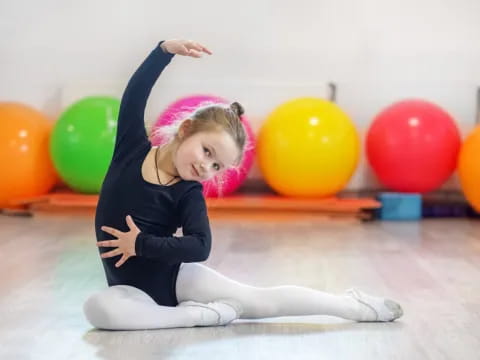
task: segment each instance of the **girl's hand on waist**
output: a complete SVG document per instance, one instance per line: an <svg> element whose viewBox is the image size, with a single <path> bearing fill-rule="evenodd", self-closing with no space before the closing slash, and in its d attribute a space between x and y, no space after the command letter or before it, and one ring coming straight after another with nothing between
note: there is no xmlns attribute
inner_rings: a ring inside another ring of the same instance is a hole
<svg viewBox="0 0 480 360"><path fill-rule="evenodd" d="M122 255L121 259L114 265L118 268L127 261L129 257L136 255L135 250L135 244L137 236L141 231L136 225L129 214L126 218L127 225L129 226L130 232L123 232L114 228L103 226L100 229L118 238L115 240L109 240L96 242L98 247L116 247L116 249L101 254L101 258L107 258L115 256Z"/></svg>
<svg viewBox="0 0 480 360"><path fill-rule="evenodd" d="M163 42L160 46L164 52L186 56L192 56L190 57L200 58L202 55L202 53L206 53L210 55L213 53L202 45L196 42L190 40L172 39L171 40L167 40Z"/></svg>

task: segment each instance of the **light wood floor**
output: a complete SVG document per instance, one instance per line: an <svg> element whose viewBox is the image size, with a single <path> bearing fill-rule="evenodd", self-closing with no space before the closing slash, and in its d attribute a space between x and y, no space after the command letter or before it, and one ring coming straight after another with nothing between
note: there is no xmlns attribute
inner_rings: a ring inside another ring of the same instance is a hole
<svg viewBox="0 0 480 360"><path fill-rule="evenodd" d="M82 304L91 293L106 286L100 260L94 242L93 218L86 216L56 216L25 218L0 216L0 359L223 359L457 359L480 359L480 222L464 220L434 220L400 223L384 222L362 223L342 221L328 222L322 220L259 222L212 220L214 243L211 256L205 264L236 280L257 286L298 285L338 293L353 285L373 294L389 296L402 304L406 315L395 323L356 323L328 316L288 317L258 320L239 320L226 327L181 328L149 331L119 332L93 330L83 317Z"/></svg>

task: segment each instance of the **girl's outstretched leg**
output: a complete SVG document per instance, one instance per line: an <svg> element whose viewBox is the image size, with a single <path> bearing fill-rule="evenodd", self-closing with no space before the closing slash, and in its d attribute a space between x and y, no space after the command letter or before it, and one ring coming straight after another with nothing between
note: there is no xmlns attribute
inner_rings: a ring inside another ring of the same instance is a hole
<svg viewBox="0 0 480 360"><path fill-rule="evenodd" d="M311 315L330 315L357 321L390 321L400 317L403 313L400 306L391 300L371 296L354 289L340 295L335 295L304 287L290 285L270 287L257 287L244 284L229 278L206 266L198 263L183 263L180 268L176 286L177 298L180 302L190 300L197 301L203 303L214 301L218 299L227 298L235 300L240 304L243 309L242 319L251 319L284 316Z"/></svg>

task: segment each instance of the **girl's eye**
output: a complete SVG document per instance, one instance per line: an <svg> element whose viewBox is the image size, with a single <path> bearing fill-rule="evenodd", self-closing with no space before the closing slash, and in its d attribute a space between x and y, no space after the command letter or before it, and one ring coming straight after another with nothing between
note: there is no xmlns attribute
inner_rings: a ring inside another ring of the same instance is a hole
<svg viewBox="0 0 480 360"><path fill-rule="evenodd" d="M209 149L205 147L204 148L204 152L208 154L209 157L210 155L211 154Z"/></svg>
<svg viewBox="0 0 480 360"><path fill-rule="evenodd" d="M218 171L220 170L220 166L216 163L213 165L215 170Z"/></svg>

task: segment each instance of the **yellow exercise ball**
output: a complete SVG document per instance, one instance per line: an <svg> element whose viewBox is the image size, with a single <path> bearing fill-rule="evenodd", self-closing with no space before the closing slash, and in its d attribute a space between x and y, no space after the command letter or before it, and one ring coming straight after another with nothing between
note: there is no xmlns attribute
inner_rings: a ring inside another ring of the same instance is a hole
<svg viewBox="0 0 480 360"><path fill-rule="evenodd" d="M257 156L259 167L267 184L278 193L287 196L310 197L320 197L334 195L345 187L355 170L359 159L360 143L356 128L346 113L338 106L332 102L317 98L305 97L291 100L277 107L268 117L260 130L257 145Z"/></svg>
<svg viewBox="0 0 480 360"><path fill-rule="evenodd" d="M458 172L463 192L468 201L477 212L480 212L480 153L480 126L477 126L467 137L463 143L459 154L458 163Z"/></svg>

